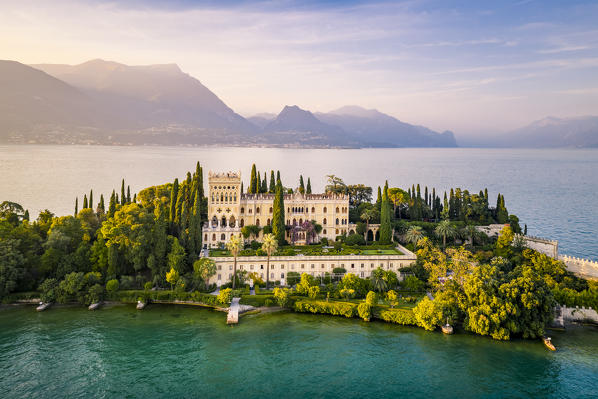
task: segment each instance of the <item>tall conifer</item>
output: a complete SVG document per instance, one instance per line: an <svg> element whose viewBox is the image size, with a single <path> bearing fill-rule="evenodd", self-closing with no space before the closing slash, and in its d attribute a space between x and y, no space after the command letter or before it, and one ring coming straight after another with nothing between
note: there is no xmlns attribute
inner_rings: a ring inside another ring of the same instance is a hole
<svg viewBox="0 0 598 399"><path fill-rule="evenodd" d="M125 187L125 183L123 178L122 180L121 187L121 195L120 197L121 205L125 205L126 203Z"/></svg>
<svg viewBox="0 0 598 399"><path fill-rule="evenodd" d="M109 206L108 216L111 217L113 216L116 210L116 206L117 200L115 191L114 189L111 195Z"/></svg>
<svg viewBox="0 0 598 399"><path fill-rule="evenodd" d="M127 203L130 203L131 202L131 198L130 187L131 186L127 185Z"/></svg>
<svg viewBox="0 0 598 399"><path fill-rule="evenodd" d="M90 190L89 201L89 208L91 208L92 210L96 210L94 209L93 194L93 190Z"/></svg>
<svg viewBox="0 0 598 399"><path fill-rule="evenodd" d="M171 189L170 206L169 221L171 224L175 222L174 221L176 214L176 202L178 197L179 185L178 178L175 178L173 185Z"/></svg>
<svg viewBox="0 0 598 399"><path fill-rule="evenodd" d="M269 186L269 193L275 193L276 185L274 172L275 171L271 170Z"/></svg>
<svg viewBox="0 0 598 399"><path fill-rule="evenodd" d="M103 214L105 211L105 206L103 194L101 194L100 199L99 206L98 204L98 208Z"/></svg>
<svg viewBox="0 0 598 399"><path fill-rule="evenodd" d="M74 216L76 217L78 213L78 197L76 197L75 206Z"/></svg>
<svg viewBox="0 0 598 399"><path fill-rule="evenodd" d="M311 185L310 178L308 177L306 189L306 193L308 194L312 194L312 190Z"/></svg>
<svg viewBox="0 0 598 399"><path fill-rule="evenodd" d="M392 239L391 216L391 211L389 199L388 194L388 182L386 182L383 192L381 205L380 222L380 240L381 244L389 244Z"/></svg>
<svg viewBox="0 0 598 399"><path fill-rule="evenodd" d="M279 245L283 245L285 240L285 217L284 200L284 196L282 184L277 184L275 192L275 196L273 206L273 212L272 231L277 240Z"/></svg>
<svg viewBox="0 0 598 399"><path fill-rule="evenodd" d="M88 195L84 194L83 205L82 209L87 209L88 207L88 203L87 196Z"/></svg>
<svg viewBox="0 0 598 399"><path fill-rule="evenodd" d="M258 189L257 173L255 164L252 165L250 180L250 184L248 194L253 194L257 193Z"/></svg>
<svg viewBox="0 0 598 399"><path fill-rule="evenodd" d="M300 175L299 186L299 191L301 194L305 194L305 189L303 177L304 176Z"/></svg>

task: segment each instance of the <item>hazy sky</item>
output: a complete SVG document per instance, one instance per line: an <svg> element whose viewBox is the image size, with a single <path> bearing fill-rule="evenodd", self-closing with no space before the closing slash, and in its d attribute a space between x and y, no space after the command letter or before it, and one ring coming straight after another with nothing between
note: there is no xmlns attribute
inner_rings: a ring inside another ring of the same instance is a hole
<svg viewBox="0 0 598 399"><path fill-rule="evenodd" d="M78 63L97 58L132 64L176 63L186 72L199 79L237 112L246 115L261 112L279 112L285 104L295 104L313 111L328 111L350 103L378 109L409 123L422 124L437 130L450 129L459 134L470 134L515 128L546 116L570 116L598 114L598 1L416 1L371 3L333 1L317 2L269 1L264 2L192 1L96 1L54 0L50 1L0 0L0 58L29 63Z"/></svg>

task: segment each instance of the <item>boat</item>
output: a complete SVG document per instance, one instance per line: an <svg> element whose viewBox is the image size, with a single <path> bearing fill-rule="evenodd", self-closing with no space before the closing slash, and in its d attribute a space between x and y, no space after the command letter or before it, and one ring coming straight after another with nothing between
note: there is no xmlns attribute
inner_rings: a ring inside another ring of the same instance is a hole
<svg viewBox="0 0 598 399"><path fill-rule="evenodd" d="M43 311L50 307L52 303L51 302L45 303L41 302L40 301L39 306L36 307L36 311L41 312L39 311Z"/></svg>
<svg viewBox="0 0 598 399"><path fill-rule="evenodd" d="M449 334L447 335L453 334L454 331L452 326L448 323L448 317L447 320L446 324L441 326L441 329L444 334Z"/></svg>
<svg viewBox="0 0 598 399"><path fill-rule="evenodd" d="M556 349L554 345L552 344L551 339L550 337L544 337L543 340L544 345L549 349L553 351L556 351Z"/></svg>

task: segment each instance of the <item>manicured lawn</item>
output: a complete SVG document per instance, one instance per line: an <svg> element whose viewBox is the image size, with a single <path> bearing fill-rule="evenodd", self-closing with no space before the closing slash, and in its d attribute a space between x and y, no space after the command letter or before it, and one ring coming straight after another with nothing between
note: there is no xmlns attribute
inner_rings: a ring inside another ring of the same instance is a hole
<svg viewBox="0 0 598 399"><path fill-rule="evenodd" d="M343 245L342 249L340 253L330 247L324 248L318 245L294 246L281 246L273 256L294 256L298 255L311 256L344 255L403 255L403 253L395 249L392 245L377 246L358 246L352 247ZM210 249L210 256L215 257L226 257L231 256L228 250L222 249ZM249 249L240 251L239 256L256 256L256 251Z"/></svg>
<svg viewBox="0 0 598 399"><path fill-rule="evenodd" d="M368 250L363 250L362 249L361 254L366 255L402 255L402 252L399 251L395 249L372 249L374 250L366 249Z"/></svg>

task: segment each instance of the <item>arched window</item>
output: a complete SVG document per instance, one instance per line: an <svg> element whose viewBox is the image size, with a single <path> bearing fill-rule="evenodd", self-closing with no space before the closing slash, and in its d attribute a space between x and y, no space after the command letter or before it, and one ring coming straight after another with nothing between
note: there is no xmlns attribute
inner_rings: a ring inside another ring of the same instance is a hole
<svg viewBox="0 0 598 399"><path fill-rule="evenodd" d="M243 217L240 221L240 227L244 227L244 220Z"/></svg>
<svg viewBox="0 0 598 399"><path fill-rule="evenodd" d="M336 213L341 213L339 211L339 207L336 207Z"/></svg>
<svg viewBox="0 0 598 399"><path fill-rule="evenodd" d="M212 221L211 223L212 227L217 227L218 223L217 217L215 216L213 216Z"/></svg>
<svg viewBox="0 0 598 399"><path fill-rule="evenodd" d="M327 224L327 220L325 217L323 220L323 224L326 225Z"/></svg>
<svg viewBox="0 0 598 399"><path fill-rule="evenodd" d="M215 200L213 192L211 196L211 201L214 202Z"/></svg>
<svg viewBox="0 0 598 399"><path fill-rule="evenodd" d="M240 213L243 214L244 214L245 210L244 211L244 207L241 207Z"/></svg>
<svg viewBox="0 0 598 399"><path fill-rule="evenodd" d="M207 241L208 239L208 234L205 234L204 237L204 241Z"/></svg>
<svg viewBox="0 0 598 399"><path fill-rule="evenodd" d="M234 196L234 200L236 203L237 200L237 196L235 192Z"/></svg>
<svg viewBox="0 0 598 399"><path fill-rule="evenodd" d="M228 194L225 194L225 202L228 202Z"/></svg>
<svg viewBox="0 0 598 399"><path fill-rule="evenodd" d="M222 193L221 195L220 198L221 196L220 200L222 203L224 199L224 195Z"/></svg>
<svg viewBox="0 0 598 399"><path fill-rule="evenodd" d="M302 225L303 224L303 220L304 219L300 218L299 223L299 225Z"/></svg>
<svg viewBox="0 0 598 399"><path fill-rule="evenodd" d="M326 213L327 211L327 207L324 207L323 209L323 213Z"/></svg>
<svg viewBox="0 0 598 399"><path fill-rule="evenodd" d="M270 218L268 218L267 221L267 225L270 226L271 222Z"/></svg>
<svg viewBox="0 0 598 399"><path fill-rule="evenodd" d="M293 219L293 226L296 226L297 224L297 220L295 219Z"/></svg>
<svg viewBox="0 0 598 399"><path fill-rule="evenodd" d="M324 230L322 231L325 236L327 234L327 230L326 229L322 229Z"/></svg>
<svg viewBox="0 0 598 399"><path fill-rule="evenodd" d="M290 212L290 208L291 207L287 208L287 213L292 213Z"/></svg>
<svg viewBox="0 0 598 399"><path fill-rule="evenodd" d="M269 209L269 213L272 214L273 213L273 209L271 206Z"/></svg>
<svg viewBox="0 0 598 399"><path fill-rule="evenodd" d="M336 218L336 225L339 225L339 220L340 219Z"/></svg>
<svg viewBox="0 0 598 399"><path fill-rule="evenodd" d="M216 241L216 235L215 232L212 236L212 241Z"/></svg>
<svg viewBox="0 0 598 399"><path fill-rule="evenodd" d="M221 226L224 226L222 227L226 226L226 218L223 216L221 220Z"/></svg>
<svg viewBox="0 0 598 399"><path fill-rule="evenodd" d="M259 218L257 219L256 220L256 226L260 226L260 222Z"/></svg>
<svg viewBox="0 0 598 399"><path fill-rule="evenodd" d="M256 209L256 214L259 214L260 213L260 209L258 206Z"/></svg>
<svg viewBox="0 0 598 399"><path fill-rule="evenodd" d="M312 213L315 213L315 207L312 207L311 210Z"/></svg>
<svg viewBox="0 0 598 399"><path fill-rule="evenodd" d="M231 216L229 220L229 226L234 228L236 224L236 221L234 216Z"/></svg>
<svg viewBox="0 0 598 399"><path fill-rule="evenodd" d="M221 240L224 241L226 240L226 237L224 233L222 233L221 236Z"/></svg>

